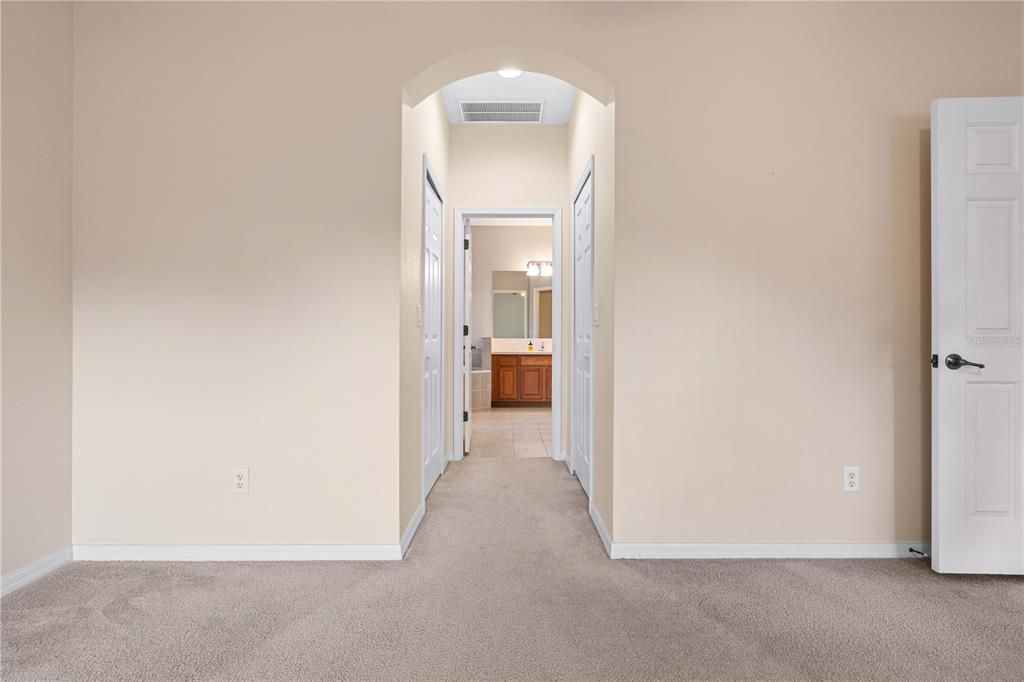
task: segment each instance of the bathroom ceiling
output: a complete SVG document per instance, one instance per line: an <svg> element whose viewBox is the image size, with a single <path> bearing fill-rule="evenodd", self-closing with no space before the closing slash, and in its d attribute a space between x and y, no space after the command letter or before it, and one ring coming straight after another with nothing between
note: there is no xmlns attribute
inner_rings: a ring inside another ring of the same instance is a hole
<svg viewBox="0 0 1024 682"><path fill-rule="evenodd" d="M526 120L521 116L510 116L507 120L492 115L476 122L529 122L549 124L564 124L568 122L576 94L576 87L554 77L539 73L523 72L518 78L504 78L494 71L469 77L445 86L441 91L449 122L453 124L465 123L462 103L488 103L494 105L503 104L507 106L492 106L487 109L501 112L521 109L525 106L532 110L540 108L539 116L533 116ZM540 107L532 106L540 102Z"/></svg>

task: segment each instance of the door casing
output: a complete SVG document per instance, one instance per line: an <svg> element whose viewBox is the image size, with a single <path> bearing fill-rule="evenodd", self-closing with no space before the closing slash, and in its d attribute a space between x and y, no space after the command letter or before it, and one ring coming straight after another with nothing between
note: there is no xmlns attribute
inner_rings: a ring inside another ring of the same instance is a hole
<svg viewBox="0 0 1024 682"><path fill-rule="evenodd" d="M562 300L561 233L561 222L562 210L558 208L457 208L454 212L454 246L457 250L454 258L455 270L453 279L454 299L452 358L459 358L463 352L463 327L466 323L465 317L464 292L465 269L462 257L466 221L474 219L503 218L534 218L550 219L552 227L552 319L552 443L556 448L551 457L556 460L565 460L565 454L561 449L561 411L562 407L561 390L561 369L564 353L560 323L553 322L561 319ZM470 410L459 390L454 390L452 460L463 459L463 412ZM464 379L456 362L452 372L454 386L459 387ZM471 372L471 366L463 371Z"/></svg>

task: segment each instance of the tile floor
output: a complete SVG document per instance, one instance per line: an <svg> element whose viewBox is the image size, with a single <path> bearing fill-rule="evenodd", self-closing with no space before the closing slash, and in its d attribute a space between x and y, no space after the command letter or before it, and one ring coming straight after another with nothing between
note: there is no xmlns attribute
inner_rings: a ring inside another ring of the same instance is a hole
<svg viewBox="0 0 1024 682"><path fill-rule="evenodd" d="M551 407L517 407L515 408L493 408L473 412L472 438L470 455L474 457L536 458L551 456Z"/></svg>

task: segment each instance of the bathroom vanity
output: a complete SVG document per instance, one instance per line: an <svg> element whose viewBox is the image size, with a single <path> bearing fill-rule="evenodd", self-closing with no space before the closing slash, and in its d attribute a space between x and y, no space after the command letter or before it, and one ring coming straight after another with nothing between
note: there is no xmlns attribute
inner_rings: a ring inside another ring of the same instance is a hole
<svg viewBox="0 0 1024 682"><path fill-rule="evenodd" d="M537 406L550 406L552 397L552 357L550 353L533 352L521 353L491 353L491 405L496 407Z"/></svg>

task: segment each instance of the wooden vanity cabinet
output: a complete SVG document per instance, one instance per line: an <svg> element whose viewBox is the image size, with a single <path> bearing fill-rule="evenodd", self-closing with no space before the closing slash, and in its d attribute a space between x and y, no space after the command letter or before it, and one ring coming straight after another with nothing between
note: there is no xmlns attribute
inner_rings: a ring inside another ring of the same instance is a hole
<svg viewBox="0 0 1024 682"><path fill-rule="evenodd" d="M492 404L496 401L517 401L519 397L519 367L518 356L503 355L499 356L492 356Z"/></svg>
<svg viewBox="0 0 1024 682"><path fill-rule="evenodd" d="M552 355L528 354L492 355L492 406L502 407L507 406L525 406L550 405L551 399L552 367Z"/></svg>

